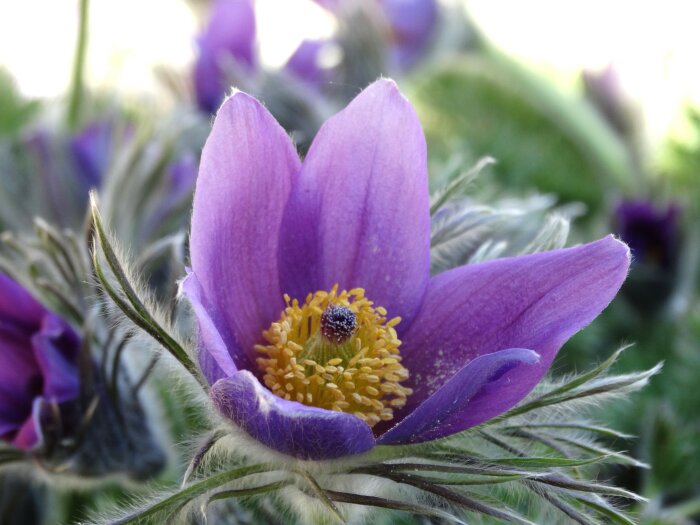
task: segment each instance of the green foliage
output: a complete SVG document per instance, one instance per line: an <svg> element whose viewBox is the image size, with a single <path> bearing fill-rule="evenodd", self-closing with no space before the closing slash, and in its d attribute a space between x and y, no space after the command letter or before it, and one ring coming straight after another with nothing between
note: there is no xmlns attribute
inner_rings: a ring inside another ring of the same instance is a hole
<svg viewBox="0 0 700 525"><path fill-rule="evenodd" d="M6 70L0 68L0 137L15 135L36 115L39 109L39 103L36 101L27 101L18 93L13 79Z"/></svg>
<svg viewBox="0 0 700 525"><path fill-rule="evenodd" d="M582 201L594 210L602 204L607 187L613 185L627 187L631 184L631 166L628 154L623 144L583 100L568 98L544 81L512 61L494 51L477 54L464 55L440 68L426 72L414 89L413 97L425 128L432 157L445 158L453 151L466 151L474 159L484 156L494 157L498 163L494 171L509 188L535 188L545 192L553 192L565 201Z"/></svg>

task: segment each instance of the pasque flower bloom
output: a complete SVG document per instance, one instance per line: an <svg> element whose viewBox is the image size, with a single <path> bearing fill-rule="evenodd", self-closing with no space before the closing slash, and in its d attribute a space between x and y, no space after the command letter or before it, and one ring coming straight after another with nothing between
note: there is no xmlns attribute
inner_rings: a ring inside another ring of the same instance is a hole
<svg viewBox="0 0 700 525"><path fill-rule="evenodd" d="M192 269L182 286L197 318L199 359L217 409L248 434L273 449L299 458L326 459L361 453L375 446L415 443L438 438L470 428L501 413L518 403L543 377L562 344L601 312L616 294L627 273L630 253L625 245L611 237L573 248L464 266L430 277L430 225L426 143L416 114L392 81L381 79L364 90L349 106L324 124L302 164L287 134L258 101L240 91L224 101L204 150L195 194L191 233Z"/></svg>
<svg viewBox="0 0 700 525"><path fill-rule="evenodd" d="M81 343L77 334L65 321L35 300L24 288L4 274L0 274L0 438L19 448L28 450L37 446L41 440L41 416L49 403L61 403L75 399L79 393L78 359Z"/></svg>

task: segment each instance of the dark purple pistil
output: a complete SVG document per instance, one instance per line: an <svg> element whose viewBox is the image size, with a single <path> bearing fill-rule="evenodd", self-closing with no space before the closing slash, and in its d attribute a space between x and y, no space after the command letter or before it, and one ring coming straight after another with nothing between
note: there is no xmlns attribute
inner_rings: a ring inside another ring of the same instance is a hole
<svg viewBox="0 0 700 525"><path fill-rule="evenodd" d="M320 330L323 337L327 340L337 344L341 344L348 340L353 335L356 328L356 316L354 312L345 306L330 305L323 313L321 317L321 325Z"/></svg>

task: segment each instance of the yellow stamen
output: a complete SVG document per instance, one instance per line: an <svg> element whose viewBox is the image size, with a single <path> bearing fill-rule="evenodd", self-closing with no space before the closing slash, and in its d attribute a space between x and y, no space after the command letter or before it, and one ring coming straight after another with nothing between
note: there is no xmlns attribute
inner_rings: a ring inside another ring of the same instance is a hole
<svg viewBox="0 0 700 525"><path fill-rule="evenodd" d="M400 321L399 317L386 320L387 310L380 306L374 307L361 288L339 292L337 284L330 292L320 291L307 296L304 304L285 295L286 307L279 320L262 334L267 343L254 348L264 356L257 359L265 384L277 396L325 409L352 413L372 426L381 421L393 419L393 410L404 406L412 390L399 384L408 378L409 373L401 364L399 352L400 341L394 328ZM326 311L337 314L332 321L337 324L324 324Z"/></svg>

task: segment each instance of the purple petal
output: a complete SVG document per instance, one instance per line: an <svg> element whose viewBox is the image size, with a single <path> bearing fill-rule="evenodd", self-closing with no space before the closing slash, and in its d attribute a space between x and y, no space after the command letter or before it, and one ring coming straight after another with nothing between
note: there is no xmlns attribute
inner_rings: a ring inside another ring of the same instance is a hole
<svg viewBox="0 0 700 525"><path fill-rule="evenodd" d="M479 424L505 411L525 396L528 392L522 392L523 384L512 379L516 371L521 370L526 374L529 366L535 364L539 359L538 354L530 350L522 349L509 349L477 357L464 367L396 426L392 428L378 440L378 444L397 444L416 443L436 439L456 433Z"/></svg>
<svg viewBox="0 0 700 525"><path fill-rule="evenodd" d="M536 365L516 368L510 377L524 395L539 382L546 372L559 349L568 338L592 321L613 299L627 275L630 256L626 245L609 236L596 242L571 248L465 266L440 274L431 280L422 308L409 330L402 338L403 363L411 374L408 385L415 390L402 414L408 414L449 380L466 364L478 357L506 348L530 348L542 357Z"/></svg>
<svg viewBox="0 0 700 525"><path fill-rule="evenodd" d="M6 275L0 272L0 324L5 325L12 325L25 327L28 330L38 329L40 322L47 310L37 301L20 285Z"/></svg>
<svg viewBox="0 0 700 525"><path fill-rule="evenodd" d="M190 302L198 324L198 356L201 369L211 385L219 379L233 375L238 370L230 354L240 354L240 350L230 351L225 343L217 326L223 323L224 316L217 312L215 308L207 302L196 276L190 272L181 285L181 292ZM235 343L231 339L230 344Z"/></svg>
<svg viewBox="0 0 700 525"><path fill-rule="evenodd" d="M293 76L313 86L318 86L326 82L330 79L329 70L321 65L321 54L326 47L331 43L327 40L304 40L295 51L289 59L285 66L284 70Z"/></svg>
<svg viewBox="0 0 700 525"><path fill-rule="evenodd" d="M344 290L362 286L371 300L387 309L390 316L401 316L404 320L400 328L407 326L421 302L428 281L430 232L425 138L416 114L391 80L379 80L367 88L344 110L326 122L317 135L304 162L299 182L295 187L283 223L280 255L282 288L290 296L303 300L309 292L329 289L337 282Z"/></svg>
<svg viewBox="0 0 700 525"><path fill-rule="evenodd" d="M289 137L264 107L252 97L240 92L227 99L218 113L203 151L194 199L190 246L193 272L197 277L208 303L222 318L214 320L225 345L229 350L238 368L254 368L254 345L261 340L262 331L278 318L284 306L280 285L277 257L281 222L293 180L298 173L300 162Z"/></svg>
<svg viewBox="0 0 700 525"><path fill-rule="evenodd" d="M12 445L23 450L29 450L35 448L41 442L40 420L44 405L44 400L40 398L34 399L31 415L23 423L12 440Z"/></svg>
<svg viewBox="0 0 700 525"><path fill-rule="evenodd" d="M253 375L246 371L242 371L229 378L223 379L214 384L211 391L212 398L219 411L254 438L271 448L280 452L303 459L319 460L335 458L364 452L374 447L375 441L370 427L360 419L350 414L325 410L282 399L276 396L260 385Z"/></svg>
<svg viewBox="0 0 700 525"><path fill-rule="evenodd" d="M212 113L216 111L228 88L223 65L228 59L252 70L255 62L255 15L252 0L215 0L208 24L198 39L199 52L194 70L194 82L198 104L202 110Z"/></svg>
<svg viewBox="0 0 700 525"><path fill-rule="evenodd" d="M61 402L72 400L78 397L80 388L80 381L77 362L81 344L78 336L68 324L54 314L49 313L45 317L40 331L32 336L31 340L35 359L42 373L44 383L43 390L44 396L52 401Z"/></svg>
<svg viewBox="0 0 700 525"><path fill-rule="evenodd" d="M4 436L9 433L17 431L31 412L34 398L33 391L40 396L42 383L40 375L37 373L30 376L24 384L21 379L15 379L12 384L2 381L0 384L0 436Z"/></svg>
<svg viewBox="0 0 700 525"><path fill-rule="evenodd" d="M25 335L21 337L9 333L0 326L0 419L15 422L22 421L31 409L31 403L35 397L42 394L43 388L43 381L41 371L35 361L29 336Z"/></svg>

